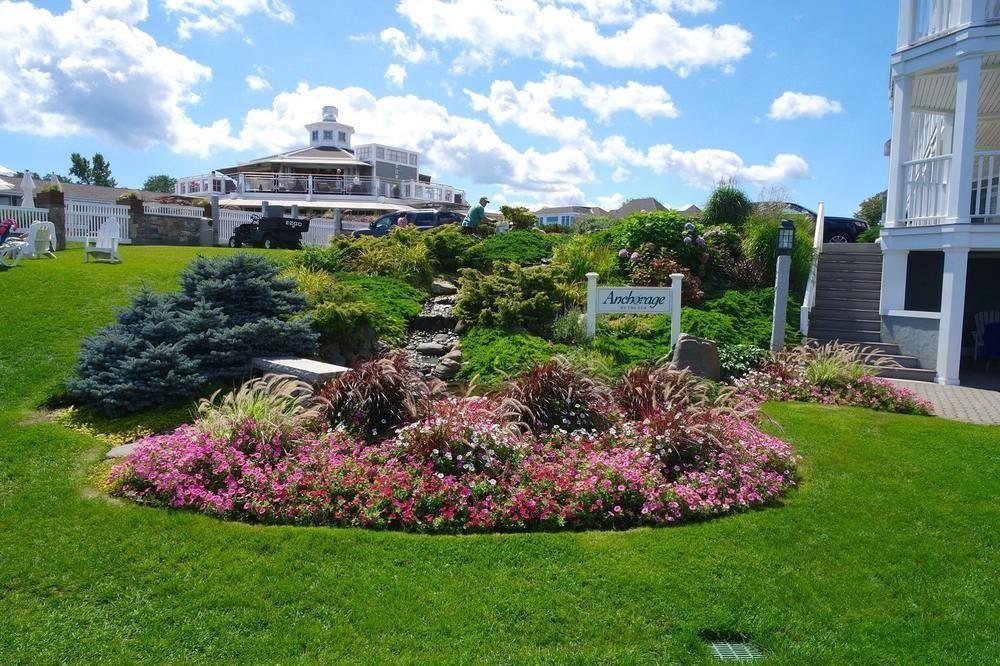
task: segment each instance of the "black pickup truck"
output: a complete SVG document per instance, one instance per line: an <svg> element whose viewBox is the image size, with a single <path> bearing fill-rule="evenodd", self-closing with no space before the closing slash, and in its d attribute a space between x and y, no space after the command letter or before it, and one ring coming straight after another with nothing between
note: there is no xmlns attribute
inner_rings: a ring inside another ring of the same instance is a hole
<svg viewBox="0 0 1000 666"><path fill-rule="evenodd" d="M406 212L407 223L421 231L427 230L448 223L461 223L464 218L463 214L455 211L445 210L421 210ZM368 229L361 229L354 232L353 236L386 236L399 221L400 213L391 213L382 216L371 222Z"/></svg>
<svg viewBox="0 0 1000 666"><path fill-rule="evenodd" d="M229 246L235 248L246 246L260 247L270 249L282 247L296 249L301 248L301 235L309 230L309 220L283 217L262 217L258 220L237 226L233 235L229 240Z"/></svg>

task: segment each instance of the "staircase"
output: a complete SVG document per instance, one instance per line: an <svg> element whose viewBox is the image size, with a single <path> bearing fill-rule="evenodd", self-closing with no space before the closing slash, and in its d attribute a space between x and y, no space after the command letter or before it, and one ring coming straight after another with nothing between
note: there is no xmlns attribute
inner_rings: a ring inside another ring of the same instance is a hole
<svg viewBox="0 0 1000 666"><path fill-rule="evenodd" d="M881 285L882 253L876 244L825 244L820 255L817 276L816 302L811 312L809 327L810 340L822 345L833 341L860 345L870 352L874 359L884 358L892 367L873 366L874 373L882 377L934 382L935 371L921 368L917 358L901 354L898 344L882 342L879 306Z"/></svg>

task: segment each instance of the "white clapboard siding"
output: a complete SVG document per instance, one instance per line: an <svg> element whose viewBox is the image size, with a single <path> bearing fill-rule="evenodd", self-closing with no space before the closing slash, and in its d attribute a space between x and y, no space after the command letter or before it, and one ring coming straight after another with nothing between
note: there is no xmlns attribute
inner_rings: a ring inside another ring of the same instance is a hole
<svg viewBox="0 0 1000 666"><path fill-rule="evenodd" d="M130 243L129 233L130 213L130 206L82 200L66 200L66 234L68 240L81 241L88 237L96 237L102 224L111 217L117 217L119 225L119 243Z"/></svg>
<svg viewBox="0 0 1000 666"><path fill-rule="evenodd" d="M204 209L199 206L189 206L164 204L153 202L143 202L144 212L149 214L198 218L204 216Z"/></svg>
<svg viewBox="0 0 1000 666"><path fill-rule="evenodd" d="M0 220L11 219L17 223L17 233L25 231L29 228L31 223L38 221L49 221L49 209L5 206L0 206Z"/></svg>

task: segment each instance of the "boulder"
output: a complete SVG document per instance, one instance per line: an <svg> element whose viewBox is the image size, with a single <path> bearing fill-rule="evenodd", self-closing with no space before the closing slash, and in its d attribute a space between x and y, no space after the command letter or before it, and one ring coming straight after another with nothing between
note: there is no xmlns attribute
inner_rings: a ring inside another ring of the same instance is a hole
<svg viewBox="0 0 1000 666"><path fill-rule="evenodd" d="M428 356L442 356L450 351L450 346L433 341L419 344L416 348L417 353Z"/></svg>
<svg viewBox="0 0 1000 666"><path fill-rule="evenodd" d="M138 446L139 442L135 442L126 444L115 447L106 453L106 459L116 459L128 457L135 449Z"/></svg>
<svg viewBox="0 0 1000 666"><path fill-rule="evenodd" d="M448 295L457 294L458 290L454 284L445 280L434 280L431 284L431 292L437 295Z"/></svg>
<svg viewBox="0 0 1000 666"><path fill-rule="evenodd" d="M721 368L717 346L711 340L683 334L679 338L674 350L670 369L677 371L688 369L695 375L716 381L721 380Z"/></svg>
<svg viewBox="0 0 1000 666"><path fill-rule="evenodd" d="M441 379L446 380L454 378L460 369L461 367L461 362L455 359L445 357L433 368L433 375Z"/></svg>
<svg viewBox="0 0 1000 666"><path fill-rule="evenodd" d="M459 334L463 333L466 329L466 325L465 321L459 320L454 326L453 331L455 334Z"/></svg>

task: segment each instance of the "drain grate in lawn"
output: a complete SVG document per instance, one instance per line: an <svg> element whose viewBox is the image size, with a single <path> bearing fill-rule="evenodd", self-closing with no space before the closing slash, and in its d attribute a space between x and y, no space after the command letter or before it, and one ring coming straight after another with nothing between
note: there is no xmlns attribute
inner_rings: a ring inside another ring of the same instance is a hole
<svg viewBox="0 0 1000 666"><path fill-rule="evenodd" d="M720 661L751 661L763 659L763 654L760 649L750 643L742 642L718 641L712 641L710 644L713 656Z"/></svg>

